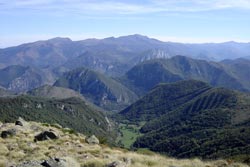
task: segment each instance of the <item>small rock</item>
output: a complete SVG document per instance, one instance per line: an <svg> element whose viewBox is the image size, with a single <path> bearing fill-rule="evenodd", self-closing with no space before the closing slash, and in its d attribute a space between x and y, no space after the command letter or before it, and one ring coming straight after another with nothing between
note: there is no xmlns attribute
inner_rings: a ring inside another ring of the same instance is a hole
<svg viewBox="0 0 250 167"><path fill-rule="evenodd" d="M15 125L24 126L28 124L23 118L19 117L17 121L16 120Z"/></svg>
<svg viewBox="0 0 250 167"><path fill-rule="evenodd" d="M37 135L36 135L34 140L37 141L42 141L52 139L58 139L58 135L54 132L50 131L45 131L41 133Z"/></svg>
<svg viewBox="0 0 250 167"><path fill-rule="evenodd" d="M88 142L86 143L91 144L99 144L99 142L98 138L94 135L93 135L85 140Z"/></svg>
<svg viewBox="0 0 250 167"><path fill-rule="evenodd" d="M2 131L1 136L2 138L6 138L16 135L16 129L8 129L10 130Z"/></svg>

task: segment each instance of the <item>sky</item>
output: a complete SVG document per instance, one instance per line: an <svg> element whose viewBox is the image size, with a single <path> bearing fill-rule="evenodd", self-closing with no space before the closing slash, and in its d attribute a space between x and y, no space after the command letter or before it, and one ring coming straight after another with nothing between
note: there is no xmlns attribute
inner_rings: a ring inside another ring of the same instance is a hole
<svg viewBox="0 0 250 167"><path fill-rule="evenodd" d="M2 48L39 40L44 40L55 37L68 37L74 40L80 40L88 38L103 38L113 36L115 37L134 34L139 34L144 35L164 41L168 41L188 43L223 42L227 41L250 42L250 0L0 0L0 48Z"/></svg>

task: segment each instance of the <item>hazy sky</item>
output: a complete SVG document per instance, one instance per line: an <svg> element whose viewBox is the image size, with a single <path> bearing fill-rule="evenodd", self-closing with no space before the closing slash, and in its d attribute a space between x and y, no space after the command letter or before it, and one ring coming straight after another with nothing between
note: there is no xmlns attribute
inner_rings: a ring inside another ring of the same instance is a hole
<svg viewBox="0 0 250 167"><path fill-rule="evenodd" d="M140 34L166 41L191 42L210 42L235 41L250 42L250 0L0 0L0 47L5 47L15 45L26 42L42 39L46 39L58 36L63 37L69 37L74 40L78 40L88 38L102 38L110 36L119 36L133 34Z"/></svg>

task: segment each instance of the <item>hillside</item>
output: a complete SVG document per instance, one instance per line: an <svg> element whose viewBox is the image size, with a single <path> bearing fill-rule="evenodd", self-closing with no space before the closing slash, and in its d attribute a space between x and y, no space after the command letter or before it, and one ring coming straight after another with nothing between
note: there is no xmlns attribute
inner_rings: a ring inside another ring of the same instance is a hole
<svg viewBox="0 0 250 167"><path fill-rule="evenodd" d="M185 159L179 160L171 158L167 158L151 152L140 152L142 153L131 152L117 148L111 148L102 144L98 144L99 142L93 135L91 138L79 133L72 134L68 132L68 129L62 128L59 125L55 127L45 123L29 122L19 118L15 123L7 123L0 126L0 131L1 135L0 142L0 166L31 167L42 167L46 166L55 167L127 167L171 167L175 166L182 167L209 167L207 166L216 167L248 167L248 165L234 162L232 160L202 161L198 159Z"/></svg>
<svg viewBox="0 0 250 167"><path fill-rule="evenodd" d="M103 137L112 138L111 132L109 131L111 127L110 123L102 112L93 109L87 104L82 100L78 98L58 99L54 99L38 97L30 96L16 96L18 97L6 98L0 98L0 121L5 122L11 122L15 120L19 117L23 117L24 119L32 121L45 122L52 124L59 124L64 127L68 127L73 129L77 132L82 132L86 134L94 134Z"/></svg>
<svg viewBox="0 0 250 167"><path fill-rule="evenodd" d="M133 102L137 99L137 97L134 93L124 86L115 80L100 73L88 69L82 68L78 68L80 69L73 70L64 74L64 75L55 82L54 86L57 86L69 88L74 90L80 93L90 101L99 106L107 110L119 110L127 106Z"/></svg>
<svg viewBox="0 0 250 167"><path fill-rule="evenodd" d="M141 99L124 110L119 113L119 120L123 119L123 121L129 120L132 123L145 122L140 131L143 135L136 140L133 146L139 148L146 148L172 156L179 157L189 157L218 158L229 157L234 158L249 155L250 151L249 143L250 139L249 123L250 121L250 97L249 95L233 91L223 88L214 88L205 83L199 81L189 80L187 81L181 81L170 84L161 84L156 87Z"/></svg>
<svg viewBox="0 0 250 167"><path fill-rule="evenodd" d="M239 80L244 87L249 88L250 82L249 77L250 79L250 59L244 58L237 58L239 59L231 60L226 60L219 62L224 65L224 67L228 72L229 73L233 76Z"/></svg>
<svg viewBox="0 0 250 167"><path fill-rule="evenodd" d="M156 87L143 97L119 113L121 115L127 119L131 121L149 121L155 118L159 118L163 116L162 115L167 113L176 108L188 102L193 98L203 93L211 88L208 84L201 82L193 80L189 82L185 81L181 81L177 82L179 84L161 84Z"/></svg>
<svg viewBox="0 0 250 167"><path fill-rule="evenodd" d="M61 87L52 86L48 85L45 85L34 89L27 92L28 95L40 97L50 98L61 99L65 99L73 97L76 97L84 100L84 97L82 95L75 91L74 90Z"/></svg>
<svg viewBox="0 0 250 167"><path fill-rule="evenodd" d="M243 69L236 69L228 65L189 58L184 56L175 56L169 59L157 59L144 62L139 64L135 66L127 72L124 76L120 78L121 82L122 82L129 87L139 94L143 94L151 89L156 85L162 82L169 82L167 83L175 82L180 80L193 79L202 81L207 82L214 86L220 86L232 89L243 91L250 91L250 85L247 81L248 75L249 75L247 67ZM229 71L236 71L233 73Z"/></svg>
<svg viewBox="0 0 250 167"><path fill-rule="evenodd" d="M39 97L41 97L53 99L61 99L74 98L78 98L82 100L90 107L94 110L96 110L104 112L106 111L104 109L97 106L87 100L84 96L77 92L71 89L60 87L53 86L47 85L45 85L34 89L27 92L25 93L28 95Z"/></svg>

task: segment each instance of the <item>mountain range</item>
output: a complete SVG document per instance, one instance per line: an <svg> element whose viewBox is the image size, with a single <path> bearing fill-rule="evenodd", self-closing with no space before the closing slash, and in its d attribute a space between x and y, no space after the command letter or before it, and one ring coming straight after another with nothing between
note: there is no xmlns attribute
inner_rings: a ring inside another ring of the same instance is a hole
<svg viewBox="0 0 250 167"><path fill-rule="evenodd" d="M52 69L58 72L70 70L83 65L87 68L90 68L107 74L116 76L124 74L131 67L142 61L157 58L169 58L177 55L181 55L199 59L212 60L236 59L242 57L249 57L250 49L250 43L240 43L234 42L216 43L194 44L189 44L169 42L164 42L141 35L136 34L134 35L124 36L116 38L112 37L101 39L89 39L78 41L73 41L68 38L55 38L48 40L24 44L17 46L1 49L0 50L0 67L6 67L12 65L19 65L28 66L46 69Z"/></svg>

